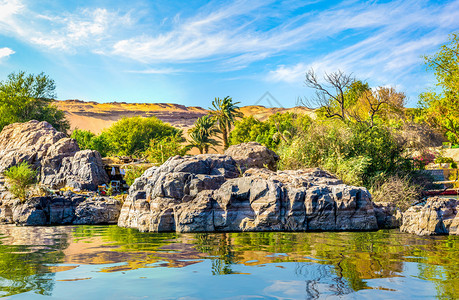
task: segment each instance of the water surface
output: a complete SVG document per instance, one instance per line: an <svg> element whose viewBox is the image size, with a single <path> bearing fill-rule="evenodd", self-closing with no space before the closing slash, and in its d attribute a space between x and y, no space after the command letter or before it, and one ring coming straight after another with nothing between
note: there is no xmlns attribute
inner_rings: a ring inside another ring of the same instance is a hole
<svg viewBox="0 0 459 300"><path fill-rule="evenodd" d="M314 233L223 233L201 234L145 233L113 226L19 227L4 225L0 227L0 295L15 299L196 299L294 299L335 298L354 299L435 298L450 299L459 298L459 264L458 237L420 237L400 233L396 230L372 232Z"/></svg>

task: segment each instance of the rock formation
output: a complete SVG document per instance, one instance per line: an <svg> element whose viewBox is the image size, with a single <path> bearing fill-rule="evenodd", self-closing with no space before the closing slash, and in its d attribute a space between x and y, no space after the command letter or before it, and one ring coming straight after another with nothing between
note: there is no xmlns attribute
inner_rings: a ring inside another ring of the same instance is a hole
<svg viewBox="0 0 459 300"><path fill-rule="evenodd" d="M424 205L411 206L403 215L403 222L400 228L400 231L419 235L439 235L450 234L459 235L459 214L456 212L459 207L459 201L454 199L446 199L444 198L434 197L428 199Z"/></svg>
<svg viewBox="0 0 459 300"><path fill-rule="evenodd" d="M273 172L265 169L249 169L241 177L236 161L228 155L200 155L191 157L175 157L170 159L163 165L137 180L130 189L128 197L123 206L118 223L119 226L136 228L142 231L173 231L182 232L217 231L273 231L277 230L298 231L326 230L330 231L351 230L374 230L379 228L369 193L366 189L344 185L341 181L328 173L318 169Z"/></svg>
<svg viewBox="0 0 459 300"><path fill-rule="evenodd" d="M275 152L260 144L256 142L249 142L231 146L225 151L225 155L231 156L238 164L243 171L244 171L250 168L267 168L274 171L277 170L277 163L279 160L279 156Z"/></svg>
<svg viewBox="0 0 459 300"><path fill-rule="evenodd" d="M0 201L0 224L14 224L38 226L49 225L76 224L103 224L116 223L118 219L121 206L121 202L115 199L104 197L99 197L89 198L82 196L72 195L65 197L35 197L23 203L18 200L6 200Z"/></svg>
<svg viewBox="0 0 459 300"><path fill-rule="evenodd" d="M378 228L383 229L390 229L399 228L402 223L403 214L400 209L393 204L388 202L379 202L373 203L376 219L377 217Z"/></svg>
<svg viewBox="0 0 459 300"><path fill-rule="evenodd" d="M108 176L104 170L101 158L98 152L90 150L85 150L81 151L75 140L65 137L65 134L57 131L47 122L39 122L34 120L24 123L17 123L11 124L5 127L0 134L0 173L12 166L24 161L32 165L35 169L39 171L39 183L43 184L55 189L67 186L80 189L95 190L97 186L108 182Z"/></svg>

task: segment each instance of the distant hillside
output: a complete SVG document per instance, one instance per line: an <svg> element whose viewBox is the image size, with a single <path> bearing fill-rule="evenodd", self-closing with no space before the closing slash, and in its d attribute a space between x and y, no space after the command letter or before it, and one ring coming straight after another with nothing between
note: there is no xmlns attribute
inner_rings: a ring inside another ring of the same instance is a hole
<svg viewBox="0 0 459 300"><path fill-rule="evenodd" d="M176 127L185 129L191 127L197 118L207 114L209 110L199 107L187 107L183 105L163 103L134 103L116 102L106 103L88 102L77 100L66 100L62 101L56 101L58 108L64 111L71 125L72 129L76 128L89 130L95 133L99 133L104 129L124 116L128 117L137 116L141 116L145 117L154 116ZM260 120L265 120L271 115L277 112L291 112L306 113L312 115L314 114L313 110L302 107L291 108L287 109L281 108L267 108L263 106L246 106L241 108L242 113L246 116L251 115Z"/></svg>

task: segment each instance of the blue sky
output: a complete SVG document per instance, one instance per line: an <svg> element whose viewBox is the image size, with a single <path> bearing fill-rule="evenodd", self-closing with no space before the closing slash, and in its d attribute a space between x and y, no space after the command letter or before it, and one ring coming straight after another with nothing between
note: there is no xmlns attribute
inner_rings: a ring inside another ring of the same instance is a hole
<svg viewBox="0 0 459 300"><path fill-rule="evenodd" d="M423 63L422 55L433 53L448 40L448 34L459 31L459 1L424 1L420 0L388 1L257 1L148 1L144 0L118 1L109 0L79 1L0 0L0 79L4 80L9 73L21 70L31 73L44 72L56 81L58 99L76 99L101 102L166 102L208 107L214 97L230 96L244 105L254 104L265 92L269 92L285 107L295 106L298 97L308 96L313 92L303 85L306 70L313 68L319 73L341 70L369 82L371 86L393 86L409 96L408 106L415 106L418 94L435 84L433 72L427 72Z"/></svg>

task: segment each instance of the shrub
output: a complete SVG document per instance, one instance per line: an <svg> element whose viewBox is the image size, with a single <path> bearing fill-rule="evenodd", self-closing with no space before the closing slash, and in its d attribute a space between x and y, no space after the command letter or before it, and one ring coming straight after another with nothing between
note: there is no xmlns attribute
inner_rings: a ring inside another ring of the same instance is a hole
<svg viewBox="0 0 459 300"><path fill-rule="evenodd" d="M422 189L419 185L414 184L411 179L407 176L400 176L396 175L381 179L374 183L370 190L373 197L373 202L386 202L393 203L403 211L410 207L416 200L420 198Z"/></svg>
<svg viewBox="0 0 459 300"><path fill-rule="evenodd" d="M8 190L16 197L22 201L26 200L29 188L33 185L34 181L35 181L36 173L27 162L23 162L18 165L10 167L7 171L4 172L4 175L6 178Z"/></svg>
<svg viewBox="0 0 459 300"><path fill-rule="evenodd" d="M91 132L91 131L75 129L71 134L71 138L76 140L81 150L89 149L98 151L103 157L107 156L109 153L113 153L114 151L110 146L109 142L108 142L106 133L101 133L99 136Z"/></svg>
<svg viewBox="0 0 459 300"><path fill-rule="evenodd" d="M179 155L183 155L186 153L187 147L182 146L181 142L184 140L178 136L169 136L159 139L151 139L150 144L148 148L144 153L147 158L150 162L158 164L162 164L168 159L173 156Z"/></svg>
<svg viewBox="0 0 459 300"><path fill-rule="evenodd" d="M271 149L276 150L281 143L282 142L288 142L301 131L306 129L311 124L311 119L306 115L291 113L276 113L263 122L256 119L252 116L246 117L237 122L236 122L234 130L230 133L230 144L237 144L246 142L255 141L260 143Z"/></svg>

